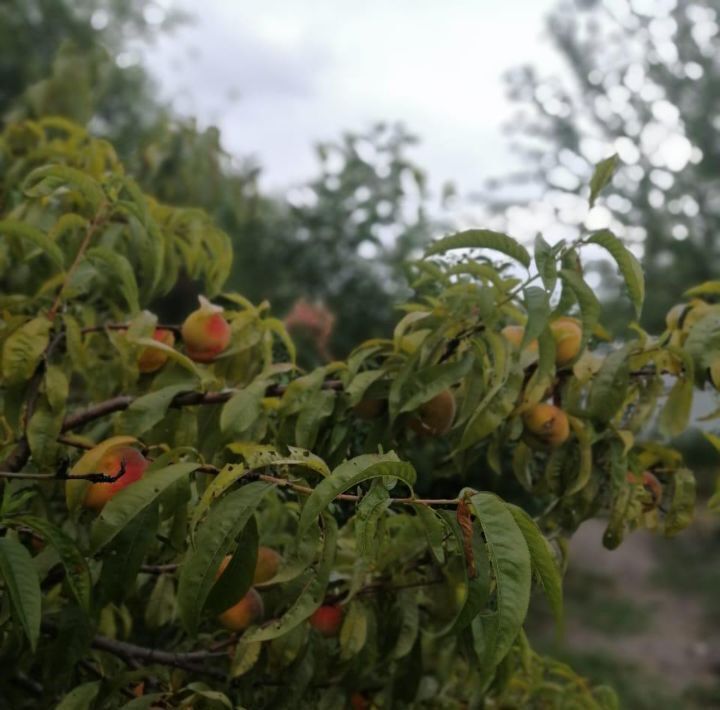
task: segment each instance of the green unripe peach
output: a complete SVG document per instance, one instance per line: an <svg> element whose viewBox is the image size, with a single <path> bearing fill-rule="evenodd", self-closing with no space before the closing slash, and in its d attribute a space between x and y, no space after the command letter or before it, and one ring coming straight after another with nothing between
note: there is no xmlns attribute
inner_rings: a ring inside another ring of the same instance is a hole
<svg viewBox="0 0 720 710"><path fill-rule="evenodd" d="M455 416L456 406L454 396L450 390L446 389L419 407L414 418L409 420L409 425L418 435L430 437L446 434L451 428Z"/></svg>
<svg viewBox="0 0 720 710"><path fill-rule="evenodd" d="M573 361L579 355L582 338L582 329L578 320L570 317L562 317L550 323L550 329L555 340L556 352L555 362L559 366L563 366Z"/></svg>
<svg viewBox="0 0 720 710"><path fill-rule="evenodd" d="M255 571L254 573L253 584L261 584L273 578L276 574L279 568L282 558L280 554L272 548L261 546L258 549L258 553Z"/></svg>

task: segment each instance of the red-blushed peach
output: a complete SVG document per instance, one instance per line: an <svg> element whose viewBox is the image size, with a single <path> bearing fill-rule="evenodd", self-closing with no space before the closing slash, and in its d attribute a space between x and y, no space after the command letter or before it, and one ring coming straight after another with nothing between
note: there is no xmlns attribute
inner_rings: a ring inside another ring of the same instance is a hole
<svg viewBox="0 0 720 710"><path fill-rule="evenodd" d="M145 347L141 352L138 359L138 368L140 372L146 374L155 372L161 368L168 361L168 354L160 349L149 347ZM157 341L170 347L174 346L175 338L173 331L167 329L155 328L152 338Z"/></svg>
<svg viewBox="0 0 720 710"><path fill-rule="evenodd" d="M524 415L524 425L535 436L552 447L557 447L566 441L569 435L569 422L565 413L559 408L553 405L543 403L539 403L527 410Z"/></svg>
<svg viewBox="0 0 720 710"><path fill-rule="evenodd" d="M627 473L627 481L634 485L641 485L652 494L652 505L648 506L649 508L656 507L662 499L663 490L663 486L654 474L649 471L645 471L640 475L635 474L629 470Z"/></svg>
<svg viewBox="0 0 720 710"><path fill-rule="evenodd" d="M123 475L113 482L98 482L89 484L86 490L83 502L84 506L96 511L101 510L108 501L121 490L141 479L149 463L137 449L126 445L120 445L109 448L102 456L95 467L95 472L115 476L120 472L123 464L125 468Z"/></svg>
<svg viewBox="0 0 720 710"><path fill-rule="evenodd" d="M243 631L254 623L261 620L264 614L264 607L262 599L258 592L252 587L243 598L238 602L219 615L218 618L221 624L226 628L233 631Z"/></svg>
<svg viewBox="0 0 720 710"><path fill-rule="evenodd" d="M577 319L569 317L562 317L550 323L550 329L554 338L556 347L556 365L561 366L568 364L578 356L582 339L582 328L580 323Z"/></svg>
<svg viewBox="0 0 720 710"><path fill-rule="evenodd" d="M342 624L343 614L342 608L338 605L322 605L310 616L310 625L314 628L322 635L326 637L333 637L338 635Z"/></svg>
<svg viewBox="0 0 720 710"><path fill-rule="evenodd" d="M456 408L455 398L450 390L446 389L419 407L414 417L409 420L409 425L418 435L426 437L432 437L445 434L450 430L455 416Z"/></svg>
<svg viewBox="0 0 720 710"><path fill-rule="evenodd" d="M222 315L222 307L212 304L205 297L199 296L200 307L188 315L181 327L182 338L188 355L193 361L206 363L213 360L228 347L231 337L231 327Z"/></svg>
<svg viewBox="0 0 720 710"><path fill-rule="evenodd" d="M352 693L350 700L351 710L368 710L370 707L370 702L363 693L357 691Z"/></svg>

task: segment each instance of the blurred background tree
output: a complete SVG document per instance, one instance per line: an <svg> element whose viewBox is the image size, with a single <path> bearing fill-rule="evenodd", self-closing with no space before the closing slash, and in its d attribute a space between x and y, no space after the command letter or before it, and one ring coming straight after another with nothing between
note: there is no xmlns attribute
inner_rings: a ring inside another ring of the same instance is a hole
<svg viewBox="0 0 720 710"><path fill-rule="evenodd" d="M227 288L239 291L256 301L268 298L277 312L286 312L301 298L326 305L336 318L329 344L319 350L309 341L303 353L306 365L330 355L340 357L362 338L387 335L394 318L393 304L405 295L406 281L401 265L430 237L432 225L427 215L427 195L424 174L407 156L415 140L400 126L376 125L363 134L345 134L338 140L317 146L318 176L290 191L289 196L261 194L258 183L261 168L246 158L231 156L223 149L221 133L214 127L201 128L191 119L179 117L158 96L157 88L146 69L133 58L142 42L149 42L189 18L140 0L10 0L0 6L0 104L5 122L43 115L61 115L87 125L94 134L109 137L143 188L164 202L205 208L233 239L236 258ZM195 305L196 286L183 278L177 289L156 308L163 316L177 321Z"/></svg>
<svg viewBox="0 0 720 710"><path fill-rule="evenodd" d="M616 228L643 260L650 297L647 302L642 324L652 329L662 328L664 315L688 287L717 275L720 264L720 89L720 42L717 0L673 0L566 0L549 16L547 30L564 63L566 79L548 76L527 65L512 71L507 78L510 98L520 107L509 131L522 160L522 171L490 183L489 200L498 212L527 200L527 190L518 186L535 186L545 208L554 210L552 218L575 227L585 218L578 198L596 162L617 151L626 168L621 169L589 224L605 222ZM611 271L599 264L604 296L613 296Z"/></svg>

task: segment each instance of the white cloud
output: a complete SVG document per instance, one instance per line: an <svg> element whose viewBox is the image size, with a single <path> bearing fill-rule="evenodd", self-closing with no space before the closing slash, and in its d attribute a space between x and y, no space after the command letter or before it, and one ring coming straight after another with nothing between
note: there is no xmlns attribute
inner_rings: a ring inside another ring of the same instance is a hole
<svg viewBox="0 0 720 710"><path fill-rule="evenodd" d="M362 130L376 120L401 121L423 140L414 155L438 185L452 179L463 191L477 188L486 177L503 173L514 165L500 128L511 113L501 79L502 72L525 61L541 65L543 72L560 67L550 45L541 41L545 14L554 6L554 0L517 0L501 4L484 0L393 0L366 0L362 3L315 0L300 3L289 0L265 0L261 3L242 3L235 0L205 0L200 11L186 0L175 1L196 15L196 27L181 30L151 51L150 58L166 95L174 98L180 110L199 116L202 123L216 122L222 129L227 147L236 154L255 154L264 168L265 186L280 187L303 179L314 172L313 142L337 137L343 129Z"/></svg>

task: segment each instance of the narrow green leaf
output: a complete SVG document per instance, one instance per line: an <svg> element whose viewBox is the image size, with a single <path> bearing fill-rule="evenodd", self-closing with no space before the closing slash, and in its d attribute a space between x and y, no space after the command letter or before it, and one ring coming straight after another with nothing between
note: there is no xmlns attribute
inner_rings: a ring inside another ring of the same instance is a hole
<svg viewBox="0 0 720 710"><path fill-rule="evenodd" d="M3 580L6 592L9 597L13 616L23 629L34 653L40 632L41 610L42 603L41 598L40 581L31 556L24 546L11 537L2 537L0 541L0 575Z"/></svg>
<svg viewBox="0 0 720 710"><path fill-rule="evenodd" d="M20 238L31 242L41 251L46 254L59 270L64 269L64 256L57 244L52 239L39 229L25 222L14 220L0 220L0 235Z"/></svg>
<svg viewBox="0 0 720 710"><path fill-rule="evenodd" d="M205 611L210 614L220 614L241 600L249 590L252 584L257 561L259 540L257 524L255 518L251 516L238 538L237 544L228 565L210 590L205 605Z"/></svg>
<svg viewBox="0 0 720 710"><path fill-rule="evenodd" d="M89 611L92 582L88 566L86 561L75 541L59 528L47 520L33 516L26 516L7 518L3 523L13 526L25 526L31 528L47 541L56 551L65 570L68 584L79 604L84 610Z"/></svg>
<svg viewBox="0 0 720 710"><path fill-rule="evenodd" d="M4 342L2 353L2 376L6 384L18 384L28 380L32 375L48 344L51 323L46 317L39 317L29 321L13 332Z"/></svg>
<svg viewBox="0 0 720 710"><path fill-rule="evenodd" d="M562 269L560 273L561 279L569 288L575 296L579 304L582 317L583 338L581 347L584 347L598 322L601 311L601 306L594 292L585 282L578 273L569 269Z"/></svg>
<svg viewBox="0 0 720 710"><path fill-rule="evenodd" d="M412 592L401 593L397 595L395 608L401 619L399 631L391 654L393 659L398 660L408 655L411 651L417 639L419 632L419 628L420 616L416 593Z"/></svg>
<svg viewBox="0 0 720 710"><path fill-rule="evenodd" d="M100 681L90 681L82 684L72 689L61 701L54 710L90 710L100 690Z"/></svg>
<svg viewBox="0 0 720 710"><path fill-rule="evenodd" d="M331 569L334 562L337 542L337 525L334 519L329 516L324 516L323 546L319 561L308 576L308 580L302 590L298 598L280 618L272 620L258 627L249 629L244 633L243 642L268 641L284 635L308 619L324 600Z"/></svg>
<svg viewBox="0 0 720 710"><path fill-rule="evenodd" d="M556 256L549 244L544 239L541 234L537 234L534 244L534 257L537 270L548 293L552 293L556 285L558 276L557 271Z"/></svg>
<svg viewBox="0 0 720 710"><path fill-rule="evenodd" d="M596 199L599 194L610 182L616 170L619 163L619 156L615 154L597 164L590 182L590 191L589 204L591 208L594 206Z"/></svg>
<svg viewBox="0 0 720 710"><path fill-rule="evenodd" d="M456 249L473 249L484 248L498 251L517 260L527 268L530 264L530 256L526 249L514 239L505 234L490 230L472 229L459 232L445 237L430 244L426 250L426 257Z"/></svg>
<svg viewBox="0 0 720 710"><path fill-rule="evenodd" d="M489 677L492 669L507 655L521 628L528 609L531 586L531 558L524 535L504 502L492 493L476 493L470 500L485 539L492 572L495 578L496 612L486 620L481 615L483 631L490 631L490 641L483 655L485 678Z"/></svg>
<svg viewBox="0 0 720 710"><path fill-rule="evenodd" d="M685 291L684 296L692 298L695 297L720 295L720 280L712 280L704 282Z"/></svg>
<svg viewBox="0 0 720 710"><path fill-rule="evenodd" d="M537 338L547 326L550 315L550 306L548 296L544 289L533 286L528 286L523 290L524 296L524 303L528 317L523 338L520 347L521 349Z"/></svg>
<svg viewBox="0 0 720 710"><path fill-rule="evenodd" d="M140 310L139 301L139 291L133 267L125 256L104 246L98 246L88 249L85 255L88 260L101 269L110 282L116 283L128 307L129 311L133 314Z"/></svg>
<svg viewBox="0 0 720 710"><path fill-rule="evenodd" d="M468 373L472 366L474 357L471 353L457 360L443 363L425 368L411 375L405 382L399 412L413 411L424 403L428 401L460 380Z"/></svg>
<svg viewBox="0 0 720 710"><path fill-rule="evenodd" d="M195 548L189 550L181 567L178 590L178 602L181 620L184 626L190 633L194 633L198 625L209 594L215 582L215 575L222 561L242 532L262 500L274 486L269 483L259 481L250 483L224 496L212 509L206 520L200 525L197 532Z"/></svg>
<svg viewBox="0 0 720 710"><path fill-rule="evenodd" d="M132 403L123 415L127 431L131 431L135 435L139 436L148 431L165 417L172 400L181 393L188 391L188 384L168 386L137 398Z"/></svg>
<svg viewBox="0 0 720 710"><path fill-rule="evenodd" d="M335 469L330 476L321 481L307 500L302 511L299 524L299 534L302 535L314 522L323 510L340 494L352 487L364 481L381 476L387 476L398 479L412 487L416 479L416 473L412 465L406 462L401 462L393 451L386 454L365 454L354 458L342 464Z"/></svg>
<svg viewBox="0 0 720 710"><path fill-rule="evenodd" d="M672 475L671 484L671 500L669 510L666 516L664 531L665 535L671 536L683 530L689 525L693 518L696 495L695 477L689 469L682 468L677 470Z"/></svg>
<svg viewBox="0 0 720 710"><path fill-rule="evenodd" d="M380 480L377 478L370 490L362 498L358 506L354 522L357 550L360 556L369 560L374 560L379 550L383 532L382 523L387 510L391 503L389 493Z"/></svg>
<svg viewBox="0 0 720 710"><path fill-rule="evenodd" d="M588 398L587 410L589 415L594 419L601 422L609 422L619 410L625 399L630 382L628 354L628 348L622 348L608 355L593 380Z"/></svg>
<svg viewBox="0 0 720 710"><path fill-rule="evenodd" d="M363 603L357 600L353 600L349 605L349 607L344 617L339 637L340 647L340 656L342 660L348 660L360 653L366 643L368 631L368 616L367 611Z"/></svg>
<svg viewBox="0 0 720 710"><path fill-rule="evenodd" d="M201 465L197 463L177 463L158 470L148 470L142 478L121 490L106 504L91 528L91 545L93 552L97 552L105 546L144 510L158 499L163 492L178 481L186 477Z"/></svg>
<svg viewBox="0 0 720 710"><path fill-rule="evenodd" d="M223 406L220 418L220 427L223 432L232 435L240 435L251 427L260 416L262 409L262 401L267 388L267 380L262 379L254 382L238 392Z"/></svg>
<svg viewBox="0 0 720 710"><path fill-rule="evenodd" d="M628 293L635 309L636 317L640 318L645 296L645 286L642 266L635 256L627 249L619 238L609 230L601 230L594 233L587 239L587 243L597 244L607 250L614 259L625 282Z"/></svg>
<svg viewBox="0 0 720 710"><path fill-rule="evenodd" d="M525 539L530 553L532 567L539 578L557 623L558 630L562 631L564 623L562 580L560 571L545 537L533 519L521 508L513 504L506 504Z"/></svg>

